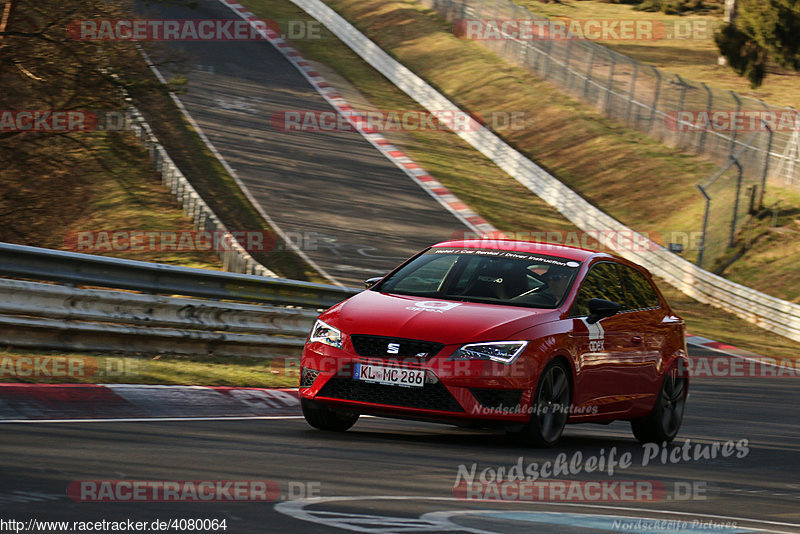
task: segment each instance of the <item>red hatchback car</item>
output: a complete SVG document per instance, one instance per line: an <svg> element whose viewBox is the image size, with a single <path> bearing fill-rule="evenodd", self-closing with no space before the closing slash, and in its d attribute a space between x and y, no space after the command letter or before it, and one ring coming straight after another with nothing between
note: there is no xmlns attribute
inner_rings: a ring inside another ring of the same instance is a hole
<svg viewBox="0 0 800 534"><path fill-rule="evenodd" d="M325 311L316 322L304 348L299 391L304 415L310 425L321 430L346 431L364 414L484 427L501 426L527 444L552 447L560 438L566 423L630 421L635 438L643 442L672 441L679 431L688 390L687 363L684 322L671 309L644 268L613 255L564 246L514 241L467 240L438 243L408 260L385 277L367 281L368 289Z"/></svg>

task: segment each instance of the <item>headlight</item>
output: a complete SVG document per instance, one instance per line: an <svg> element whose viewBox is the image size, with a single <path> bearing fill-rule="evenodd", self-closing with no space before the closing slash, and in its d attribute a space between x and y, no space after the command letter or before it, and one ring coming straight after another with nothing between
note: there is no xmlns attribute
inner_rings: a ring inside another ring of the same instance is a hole
<svg viewBox="0 0 800 534"><path fill-rule="evenodd" d="M312 330L309 338L309 342L318 342L341 349L342 347L342 338L341 331L332 327L321 320L317 320Z"/></svg>
<svg viewBox="0 0 800 534"><path fill-rule="evenodd" d="M513 363L516 359L524 350L528 343L527 341L511 341L507 342L493 342L469 344L463 346L456 351L453 355L453 359L468 360L489 360L501 363L508 364Z"/></svg>

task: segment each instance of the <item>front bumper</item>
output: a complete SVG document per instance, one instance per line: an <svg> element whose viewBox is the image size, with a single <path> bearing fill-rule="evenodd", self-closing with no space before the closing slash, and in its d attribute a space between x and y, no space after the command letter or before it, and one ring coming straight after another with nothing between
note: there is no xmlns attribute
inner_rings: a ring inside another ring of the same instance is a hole
<svg viewBox="0 0 800 534"><path fill-rule="evenodd" d="M536 380L535 372L523 354L512 366L486 361L454 361L449 358L459 346L447 346L431 358L413 358L393 359L360 357L349 346L339 349L319 343L312 343L305 346L301 366L300 396L326 405L355 412L434 421L519 424L530 420L530 403ZM367 382L353 378L353 366L357 362L426 370L424 387L407 387Z"/></svg>

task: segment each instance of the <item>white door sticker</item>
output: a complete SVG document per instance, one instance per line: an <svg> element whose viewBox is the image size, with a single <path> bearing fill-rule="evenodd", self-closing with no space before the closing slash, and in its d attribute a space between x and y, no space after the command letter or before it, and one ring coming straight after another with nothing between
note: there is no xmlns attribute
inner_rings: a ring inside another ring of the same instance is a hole
<svg viewBox="0 0 800 534"><path fill-rule="evenodd" d="M585 317L581 319L586 325L588 330L589 348L590 352L598 352L604 350L604 337L605 333L603 328L599 321L592 324L588 323Z"/></svg>

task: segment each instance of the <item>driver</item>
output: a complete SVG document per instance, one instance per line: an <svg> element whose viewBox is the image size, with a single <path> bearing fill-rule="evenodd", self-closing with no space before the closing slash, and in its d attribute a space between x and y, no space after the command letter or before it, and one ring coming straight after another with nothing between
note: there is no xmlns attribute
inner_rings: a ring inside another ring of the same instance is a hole
<svg viewBox="0 0 800 534"><path fill-rule="evenodd" d="M553 265L541 276L542 280L547 284L546 291L551 294L560 302L568 288L574 272L574 269Z"/></svg>

